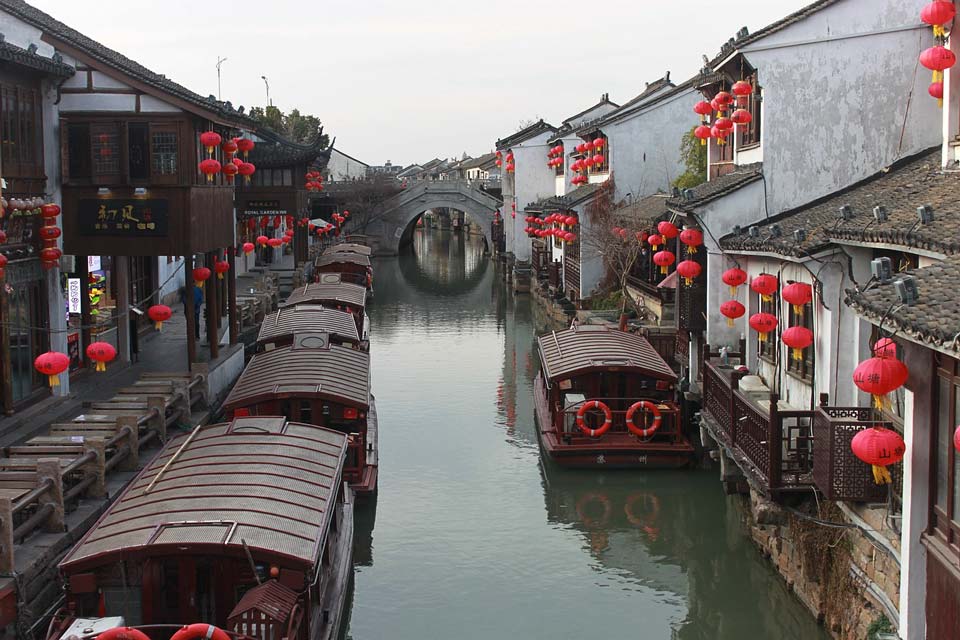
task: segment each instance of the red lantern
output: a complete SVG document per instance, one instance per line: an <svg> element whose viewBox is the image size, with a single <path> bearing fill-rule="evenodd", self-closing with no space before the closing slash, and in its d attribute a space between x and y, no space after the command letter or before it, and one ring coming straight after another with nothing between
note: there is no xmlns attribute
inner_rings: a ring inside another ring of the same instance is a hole
<svg viewBox="0 0 960 640"><path fill-rule="evenodd" d="M201 133L200 138L201 144L205 147L209 156L213 156L214 148L221 144L222 138L220 135L212 131Z"/></svg>
<svg viewBox="0 0 960 640"><path fill-rule="evenodd" d="M255 247L254 243L250 242L246 242L242 245L242 249L245 255L249 255L254 252Z"/></svg>
<svg viewBox="0 0 960 640"><path fill-rule="evenodd" d="M895 358L887 357L872 357L859 364L853 373L853 380L856 386L863 391L871 394L874 406L881 410L888 405L887 395L905 384L909 376L909 371L905 364Z"/></svg>
<svg viewBox="0 0 960 640"><path fill-rule="evenodd" d="M866 463L871 465L875 484L890 484L892 480L890 473L886 468L888 465L895 464L903 459L906 447L902 437L894 431L885 428L873 427L858 432L851 440L851 450L857 458Z"/></svg>
<svg viewBox="0 0 960 640"><path fill-rule="evenodd" d="M41 260L50 263L54 263L58 261L62 255L62 251L55 247L48 247L41 250L39 255L40 255Z"/></svg>
<svg viewBox="0 0 960 640"><path fill-rule="evenodd" d="M694 133L695 137L701 140L701 145L706 145L708 140L711 138L711 127L706 125L700 125L695 128Z"/></svg>
<svg viewBox="0 0 960 640"><path fill-rule="evenodd" d="M254 141L246 138L238 138L236 141L237 146L239 151L243 153L244 158L246 158L251 150L255 147Z"/></svg>
<svg viewBox="0 0 960 640"><path fill-rule="evenodd" d="M953 440L955 449L960 453L960 426L958 426L954 434L954 438Z"/></svg>
<svg viewBox="0 0 960 640"><path fill-rule="evenodd" d="M54 241L61 236L61 231L59 227L53 226L45 226L40 228L39 232L40 238L44 241Z"/></svg>
<svg viewBox="0 0 960 640"><path fill-rule="evenodd" d="M813 297L813 293L811 285L799 282L795 282L784 287L781 292L781 296L783 300L792 305L795 313L798 315L802 312L802 307L812 302Z"/></svg>
<svg viewBox="0 0 960 640"><path fill-rule="evenodd" d="M635 238L637 239L638 243L642 244L646 242L649 237L649 233L645 231L636 231L635 234Z"/></svg>
<svg viewBox="0 0 960 640"><path fill-rule="evenodd" d="M67 355L59 352L51 351L42 354L35 359L34 364L35 369L40 373L48 376L48 382L50 387L60 386L59 375L69 367L70 359Z"/></svg>
<svg viewBox="0 0 960 640"><path fill-rule="evenodd" d="M7 265L8 261L7 257L3 254L0 254L0 279L4 278L5 274L5 269Z"/></svg>
<svg viewBox="0 0 960 640"><path fill-rule="evenodd" d="M208 158L200 162L199 167L200 171L207 176L207 182L213 182L213 176L221 171L221 166L220 162L212 158Z"/></svg>
<svg viewBox="0 0 960 640"><path fill-rule="evenodd" d="M262 246L268 245L269 237L265 235L261 235L256 238L256 242Z"/></svg>
<svg viewBox="0 0 960 640"><path fill-rule="evenodd" d="M672 239L677 237L679 233L678 229L672 222L666 221L661 221L657 227L659 234L666 239Z"/></svg>
<svg viewBox="0 0 960 640"><path fill-rule="evenodd" d="M729 300L720 305L720 313L727 318L727 324L730 328L734 326L734 320L740 318L745 314L746 310L743 304L735 300Z"/></svg>
<svg viewBox="0 0 960 640"><path fill-rule="evenodd" d="M172 316L172 310L168 306L160 304L162 305L154 305L149 308L147 314L150 319L154 321L156 330L161 332L163 322L169 320Z"/></svg>
<svg viewBox="0 0 960 640"><path fill-rule="evenodd" d="M573 216L567 216L565 220L566 225L569 226L574 226L576 225L578 221L577 217Z"/></svg>
<svg viewBox="0 0 960 640"><path fill-rule="evenodd" d="M723 111L725 107L729 106L733 101L733 97L729 92L722 91L717 93L714 99L721 108L719 111Z"/></svg>
<svg viewBox="0 0 960 640"><path fill-rule="evenodd" d="M705 122L707 116L710 116L713 112L713 108L709 102L703 101L698 101L694 106L694 112L701 116L701 122Z"/></svg>
<svg viewBox="0 0 960 640"><path fill-rule="evenodd" d="M942 103L944 94L944 85L942 81L937 81L932 83L928 88L928 92L930 96L938 100L938 104L942 107Z"/></svg>
<svg viewBox="0 0 960 640"><path fill-rule="evenodd" d="M7 239L7 237L6 233L2 230L0 230L0 244L6 243Z"/></svg>
<svg viewBox="0 0 960 640"><path fill-rule="evenodd" d="M688 253L693 254L697 252L697 248L703 244L703 237L702 232L697 229L690 228L686 228L679 234L680 241L687 246Z"/></svg>
<svg viewBox="0 0 960 640"><path fill-rule="evenodd" d="M198 286L203 287L205 281L211 277L211 270L206 267L199 267L194 269L193 270L193 277Z"/></svg>
<svg viewBox="0 0 960 640"><path fill-rule="evenodd" d="M280 237L281 243L285 245L290 243L292 239L292 237L287 235L284 235L281 239Z"/></svg>
<svg viewBox="0 0 960 640"><path fill-rule="evenodd" d="M604 147L605 145L605 139L603 138L597 137L599 138L594 139L592 144L593 144L594 149L598 150Z"/></svg>
<svg viewBox="0 0 960 640"><path fill-rule="evenodd" d="M735 267L725 271L722 275L722 281L729 287L731 296L736 296L738 288L746 282L748 277L747 273L741 269Z"/></svg>
<svg viewBox="0 0 960 640"><path fill-rule="evenodd" d="M792 326L782 332L781 339L784 344L792 349L792 356L795 361L800 361L803 357L803 350L809 347L813 342L813 334L811 330L801 326Z"/></svg>
<svg viewBox="0 0 960 640"><path fill-rule="evenodd" d="M683 260L677 266L677 273L684 279L686 286L691 286L694 279L700 275L702 271L701 265L695 261L691 260Z"/></svg>
<svg viewBox="0 0 960 640"><path fill-rule="evenodd" d="M275 249L280 247L283 243L281 239L279 238L270 238L268 241L268 245L273 248Z"/></svg>
<svg viewBox="0 0 960 640"><path fill-rule="evenodd" d="M921 11L921 20L925 23L933 27L935 36L941 37L946 35L943 25L945 25L953 20L956 14L956 10L952 0L934 0L926 5Z"/></svg>
<svg viewBox="0 0 960 640"><path fill-rule="evenodd" d="M512 162L508 162L506 166L506 169L508 173L513 173L515 170L515 166Z"/></svg>
<svg viewBox="0 0 960 640"><path fill-rule="evenodd" d="M46 219L50 220L55 218L59 216L61 212L61 208L55 204L46 204L41 207L41 216ZM47 224L52 224L51 222L47 222Z"/></svg>
<svg viewBox="0 0 960 640"><path fill-rule="evenodd" d="M255 172L256 168L252 163L244 162L239 165L238 170L238 174L244 177L246 183L250 183L250 178Z"/></svg>
<svg viewBox="0 0 960 640"><path fill-rule="evenodd" d="M956 57L954 53L945 47L939 45L927 49L922 52L920 56L920 63L925 67L933 71L933 82L943 81L943 71L956 65Z"/></svg>
<svg viewBox="0 0 960 640"><path fill-rule="evenodd" d="M214 263L214 269L217 274L218 279L224 279L224 274L228 272L230 268L228 261L220 260Z"/></svg>
<svg viewBox="0 0 960 640"><path fill-rule="evenodd" d="M228 159L232 156L237 153L238 149L238 143L234 140L230 139L223 142L220 148Z"/></svg>
<svg viewBox="0 0 960 640"><path fill-rule="evenodd" d="M895 342L889 338L881 338L873 345L873 354L879 357L896 358L897 354L897 347Z"/></svg>
<svg viewBox="0 0 960 640"><path fill-rule="evenodd" d="M221 170L225 177L228 182L232 182L239 171L239 167L230 161L229 163L224 163Z"/></svg>
<svg viewBox="0 0 960 640"><path fill-rule="evenodd" d="M753 92L753 86L748 82L743 80L739 80L733 85L731 90L734 95L741 98L748 96Z"/></svg>
<svg viewBox="0 0 960 640"><path fill-rule="evenodd" d="M718 117L714 123L715 128L721 131L728 132L733 128L734 123L730 118L722 117Z"/></svg>
<svg viewBox="0 0 960 640"><path fill-rule="evenodd" d="M584 163L585 164L587 168L589 168L593 167L595 163L594 160L593 156L587 156L589 157L585 158Z"/></svg>
<svg viewBox="0 0 960 640"><path fill-rule="evenodd" d="M650 234L647 239L648 244L655 250L656 250L661 246L665 244L665 242L662 236L656 233L654 234Z"/></svg>
<svg viewBox="0 0 960 640"><path fill-rule="evenodd" d="M731 114L730 121L734 124L740 126L744 126L752 122L752 115L745 109L737 109Z"/></svg>
<svg viewBox="0 0 960 640"><path fill-rule="evenodd" d="M722 130L716 126L712 126L711 129L711 136L717 139L718 144L722 145L726 144L726 138L730 135L731 131L729 130Z"/></svg>
<svg viewBox="0 0 960 640"><path fill-rule="evenodd" d="M106 363L113 360L117 354L116 350L111 344L104 342L93 342L86 349L86 354L88 358L96 363L95 370L98 372L106 372Z"/></svg>
<svg viewBox="0 0 960 640"><path fill-rule="evenodd" d="M764 274L755 277L751 283L751 289L760 295L762 300L766 302L771 302L778 288L779 284L777 277L770 274Z"/></svg>
<svg viewBox="0 0 960 640"><path fill-rule="evenodd" d="M672 252L665 250L656 253L653 257L654 263L660 267L661 274L667 274L669 270L669 266L673 264L676 260L675 256Z"/></svg>
<svg viewBox="0 0 960 640"><path fill-rule="evenodd" d="M767 341L769 333L775 330L778 324L777 316L767 313L758 313L751 316L749 320L750 327L759 334L759 338L761 342Z"/></svg>
<svg viewBox="0 0 960 640"><path fill-rule="evenodd" d="M577 237L573 233L568 231L568 232L563 233L562 237L566 242L568 244L572 243L575 237Z"/></svg>

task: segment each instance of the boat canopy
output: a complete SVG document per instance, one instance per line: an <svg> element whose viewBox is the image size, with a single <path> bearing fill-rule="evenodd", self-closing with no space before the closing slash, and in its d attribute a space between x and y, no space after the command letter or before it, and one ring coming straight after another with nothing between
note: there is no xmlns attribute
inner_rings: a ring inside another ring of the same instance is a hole
<svg viewBox="0 0 960 640"><path fill-rule="evenodd" d="M136 557L197 552L221 555L229 551L243 558L246 547L258 555L284 559L309 570L316 568L325 543L347 451L347 434L309 424L291 423L282 417L245 417L226 423L203 426L193 433L171 439L61 562L60 567L66 575Z"/></svg>
<svg viewBox="0 0 960 640"><path fill-rule="evenodd" d="M369 256L373 253L371 247L365 245L354 243L346 242L330 246L324 250L323 254L344 253L354 253L370 257Z"/></svg>
<svg viewBox="0 0 960 640"><path fill-rule="evenodd" d="M365 267L371 267L371 262L369 257L358 253L346 252L327 252L316 258L315 263L315 267L319 268L337 264L350 264Z"/></svg>
<svg viewBox="0 0 960 640"><path fill-rule="evenodd" d="M295 289L281 306L286 307L304 304L317 303L341 303L364 308L366 303L367 289L363 286L342 282L339 274L321 274L321 281L317 283L311 283Z"/></svg>
<svg viewBox="0 0 960 640"><path fill-rule="evenodd" d="M586 373L611 369L632 371L658 379L672 382L678 380L675 373L644 337L600 325L584 325L576 328L552 333L538 337L539 354L546 379L552 381L568 378Z"/></svg>
<svg viewBox="0 0 960 640"><path fill-rule="evenodd" d="M360 342L356 321L350 313L333 309L317 304L304 304L284 307L266 316L261 325L257 342L261 344L289 338L298 333L310 332L315 333L328 333L355 344Z"/></svg>
<svg viewBox="0 0 960 640"><path fill-rule="evenodd" d="M331 344L327 334L307 333L295 335L293 344L255 355L246 367L224 403L224 410L231 411L271 400L294 397L302 399L323 398L364 409L368 409L370 396L369 373L370 355L366 352Z"/></svg>

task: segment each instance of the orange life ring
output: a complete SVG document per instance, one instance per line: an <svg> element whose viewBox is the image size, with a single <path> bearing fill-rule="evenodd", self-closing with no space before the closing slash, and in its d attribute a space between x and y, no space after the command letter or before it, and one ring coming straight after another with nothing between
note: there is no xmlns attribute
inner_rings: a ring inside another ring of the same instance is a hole
<svg viewBox="0 0 960 640"><path fill-rule="evenodd" d="M227 633L213 625L202 623L194 623L183 627L172 636L170 640L230 640L230 636Z"/></svg>
<svg viewBox="0 0 960 640"><path fill-rule="evenodd" d="M656 404L647 400L642 400L633 404L628 410L626 414L626 425L631 432L640 437L645 438L652 436L659 428L662 422L662 416ZM648 427L639 427L634 421L635 414L642 409L648 410L654 417L652 424Z"/></svg>
<svg viewBox="0 0 960 640"><path fill-rule="evenodd" d="M586 525L591 527L596 526L603 526L608 522L612 512L612 507L610 501L603 495L596 493L587 493L580 498L576 505L577 514L580 520ZM592 502L599 502L603 508L603 513L599 519L595 519L586 515L585 511L585 507Z"/></svg>
<svg viewBox="0 0 960 640"><path fill-rule="evenodd" d="M150 640L146 634L137 629L129 627L116 627L103 632L96 637L96 640Z"/></svg>
<svg viewBox="0 0 960 640"><path fill-rule="evenodd" d="M609 407L604 403L598 400L588 400L582 404L577 413L576 423L578 428L587 436L596 438L605 434L612 427L612 413ZM598 409L604 413L604 423L599 429L591 429L586 423L584 419L585 414L592 409Z"/></svg>

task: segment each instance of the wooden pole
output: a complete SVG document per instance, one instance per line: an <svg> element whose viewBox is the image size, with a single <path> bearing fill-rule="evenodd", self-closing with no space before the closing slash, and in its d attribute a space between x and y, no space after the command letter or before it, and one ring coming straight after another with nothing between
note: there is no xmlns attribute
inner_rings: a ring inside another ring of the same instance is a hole
<svg viewBox="0 0 960 640"><path fill-rule="evenodd" d="M219 308L217 292L217 281L207 283L206 290L206 318L207 336L211 361L219 356L219 335L218 324ZM206 264L212 265L215 252L208 252L206 255Z"/></svg>
<svg viewBox="0 0 960 640"><path fill-rule="evenodd" d="M232 250L227 253L227 259L230 269L228 273L227 288L229 329L230 339L230 344L235 346L239 341L239 329L237 303L237 279L235 251Z"/></svg>
<svg viewBox="0 0 960 640"><path fill-rule="evenodd" d="M184 303L186 320L187 336L187 371L196 360L197 345L196 340L196 330L197 332L194 298L193 259L192 255L184 255L185 294Z"/></svg>
<svg viewBox="0 0 960 640"><path fill-rule="evenodd" d="M79 263L77 271L81 280L81 319L80 344L81 354L84 354L86 348L92 341L92 320L91 305L89 293L89 265L88 256L76 256Z"/></svg>
<svg viewBox="0 0 960 640"><path fill-rule="evenodd" d="M117 298L116 303L118 346L119 355L122 362L131 363L131 357L130 312L130 259L126 256L113 256L113 274L116 285Z"/></svg>
<svg viewBox="0 0 960 640"><path fill-rule="evenodd" d="M10 328L8 324L10 320L8 296L2 282L0 282L0 322L0 352L2 354L2 393L4 414L9 415L14 414L13 407L12 374ZM0 547L2 547L2 541L0 541Z"/></svg>

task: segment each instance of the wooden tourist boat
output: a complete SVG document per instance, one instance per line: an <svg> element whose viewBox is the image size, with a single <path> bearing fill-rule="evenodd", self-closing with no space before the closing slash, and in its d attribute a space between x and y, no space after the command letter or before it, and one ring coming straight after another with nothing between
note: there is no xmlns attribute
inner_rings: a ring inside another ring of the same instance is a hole
<svg viewBox="0 0 960 640"><path fill-rule="evenodd" d="M321 274L319 282L307 284L294 290L286 300L279 307L287 307L308 304L321 304L326 307L348 312L354 316L359 335L364 339L368 336L369 322L366 316L367 291L364 286L343 282L339 274Z"/></svg>
<svg viewBox="0 0 960 640"><path fill-rule="evenodd" d="M338 431L275 417L243 417L229 423L203 426L171 440L134 480L59 564L66 588L66 604L50 624L47 640L96 637L165 640L176 634L176 638L337 640L346 622L345 605L352 573L353 497L341 474L348 454L348 436Z"/></svg>
<svg viewBox="0 0 960 640"><path fill-rule="evenodd" d="M368 291L372 291L373 275L372 264L368 256L353 252L336 252L332 253L325 253L317 257L314 262L314 272L319 283L322 274L340 274L341 281L364 286Z"/></svg>
<svg viewBox="0 0 960 640"><path fill-rule="evenodd" d="M372 248L366 245L353 242L344 242L327 247L322 254L345 253L354 253L369 257L372 255Z"/></svg>
<svg viewBox="0 0 960 640"><path fill-rule="evenodd" d="M535 409L538 435L544 452L559 464L567 467L648 468L667 468L684 466L690 462L694 450L684 432L679 407L673 400L677 376L644 337L606 327L589 325L539 336L538 345L542 368L535 381Z"/></svg>
<svg viewBox="0 0 960 640"><path fill-rule="evenodd" d="M331 343L363 350L369 350L369 343L364 335L361 339L353 316L350 312L331 309L319 304L304 304L300 305L284 307L266 316L260 327L257 343L259 351L270 350L291 344L295 334L318 333L325 333L329 335Z"/></svg>
<svg viewBox="0 0 960 640"><path fill-rule="evenodd" d="M378 470L377 455L377 417L374 399L370 392L369 372L370 356L368 352L332 344L327 333L296 334L290 345L259 353L251 359L223 404L223 410L229 418L245 416L283 416L292 421L313 424L347 434L349 439L348 457L344 467L344 476L359 497L366 497L376 491Z"/></svg>

